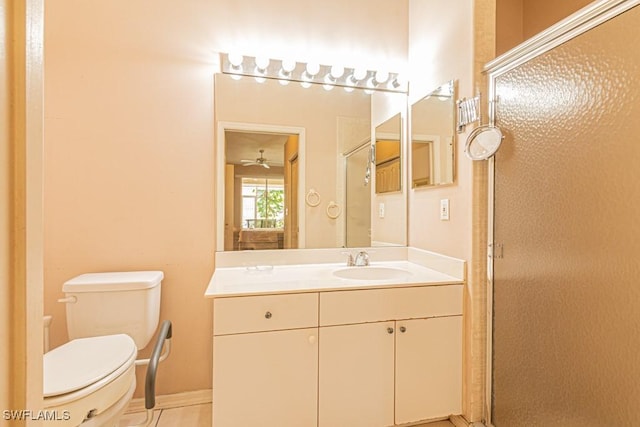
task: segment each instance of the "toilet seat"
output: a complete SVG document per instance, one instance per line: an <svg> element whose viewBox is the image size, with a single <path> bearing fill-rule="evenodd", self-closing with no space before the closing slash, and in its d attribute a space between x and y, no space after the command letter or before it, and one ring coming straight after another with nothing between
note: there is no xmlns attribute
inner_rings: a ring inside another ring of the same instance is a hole
<svg viewBox="0 0 640 427"><path fill-rule="evenodd" d="M68 418L67 422L55 426L78 426L91 411L98 415L125 398L130 399L131 389L135 387L135 359L138 351L132 338L124 334L113 335L76 339L45 354L44 359L43 383L44 387L44 408L58 413L62 418Z"/></svg>

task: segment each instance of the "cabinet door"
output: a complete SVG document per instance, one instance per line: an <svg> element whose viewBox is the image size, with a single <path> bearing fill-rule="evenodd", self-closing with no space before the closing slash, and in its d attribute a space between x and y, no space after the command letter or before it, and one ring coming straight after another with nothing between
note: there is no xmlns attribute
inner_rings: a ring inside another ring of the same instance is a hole
<svg viewBox="0 0 640 427"><path fill-rule="evenodd" d="M213 361L213 427L247 427L251 426L272 427L315 427L317 423L317 391L318 359L317 328L220 336L214 337Z"/></svg>
<svg viewBox="0 0 640 427"><path fill-rule="evenodd" d="M393 393L394 381L394 350L395 322L378 322L373 323L320 328L319 385L319 427L379 427L393 425L394 397Z"/></svg>
<svg viewBox="0 0 640 427"><path fill-rule="evenodd" d="M395 420L398 424L461 413L462 385L462 316L445 317L402 321L397 321L396 350L396 405Z"/></svg>

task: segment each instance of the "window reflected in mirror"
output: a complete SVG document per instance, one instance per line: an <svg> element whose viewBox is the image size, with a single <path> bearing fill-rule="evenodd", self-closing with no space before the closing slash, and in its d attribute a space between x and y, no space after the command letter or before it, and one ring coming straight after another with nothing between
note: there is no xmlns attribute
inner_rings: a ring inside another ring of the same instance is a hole
<svg viewBox="0 0 640 427"><path fill-rule="evenodd" d="M297 195L296 151L298 135L258 132L225 131L225 138L225 243L225 250L272 249L297 248Z"/></svg>
<svg viewBox="0 0 640 427"><path fill-rule="evenodd" d="M401 191L401 117L399 113L376 127L375 132L376 139L375 146L375 183L376 193L384 193Z"/></svg>
<svg viewBox="0 0 640 427"><path fill-rule="evenodd" d="M411 188L429 187L450 184L454 183L455 147L455 120L454 81L449 81L411 106Z"/></svg>

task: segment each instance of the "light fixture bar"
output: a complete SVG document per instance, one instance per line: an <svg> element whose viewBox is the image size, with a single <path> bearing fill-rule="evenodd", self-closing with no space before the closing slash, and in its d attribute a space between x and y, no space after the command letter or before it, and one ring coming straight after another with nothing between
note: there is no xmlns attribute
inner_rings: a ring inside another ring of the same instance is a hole
<svg viewBox="0 0 640 427"><path fill-rule="evenodd" d="M298 82L307 87L312 84L341 87L350 90L357 88L371 91L407 93L407 84L398 73L383 71L378 71L310 63L296 62L291 60L269 59L222 53L220 55L222 73L238 77L242 76L253 77L260 81L267 79L278 80L282 83L291 81ZM380 75L387 78L381 80Z"/></svg>

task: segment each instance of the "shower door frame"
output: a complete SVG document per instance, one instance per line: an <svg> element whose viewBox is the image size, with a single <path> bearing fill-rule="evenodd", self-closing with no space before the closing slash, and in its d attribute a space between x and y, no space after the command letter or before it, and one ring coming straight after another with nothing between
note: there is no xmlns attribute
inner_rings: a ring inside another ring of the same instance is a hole
<svg viewBox="0 0 640 427"><path fill-rule="evenodd" d="M496 97L496 80L504 74L611 19L639 5L640 0L600 0L589 5L486 64L483 70L488 79L489 119L490 123L495 123L496 116L495 106L500 101ZM488 210L487 227L487 291L486 359L484 424L489 427L495 427L492 423L492 416L493 368L492 364L493 350L493 259L495 211L494 207L495 185L495 158L491 157L488 161L488 192L487 196Z"/></svg>

